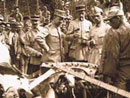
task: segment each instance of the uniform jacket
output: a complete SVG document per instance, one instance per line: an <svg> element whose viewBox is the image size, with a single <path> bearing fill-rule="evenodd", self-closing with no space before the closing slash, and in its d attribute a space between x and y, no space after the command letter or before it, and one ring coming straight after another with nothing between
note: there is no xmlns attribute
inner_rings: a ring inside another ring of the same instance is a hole
<svg viewBox="0 0 130 98"><path fill-rule="evenodd" d="M21 53L21 46L19 38L20 37L18 33L16 32L10 32L9 35L9 45L13 47L15 52L15 56L16 55Z"/></svg>
<svg viewBox="0 0 130 98"><path fill-rule="evenodd" d="M124 25L120 26L117 30L115 30L111 28L107 34L106 35L104 39L103 50L101 62L101 72L106 75L113 77L116 77L117 73L120 68L121 67L126 66L130 66L130 30Z"/></svg>
<svg viewBox="0 0 130 98"><path fill-rule="evenodd" d="M56 28L53 24L49 24L47 27L46 25L47 31L46 33L48 34L46 38L46 42L49 47L49 51L47 53L45 50L43 60L45 62L61 62L62 56L64 52L63 47L63 31L62 33L60 27L58 27Z"/></svg>
<svg viewBox="0 0 130 98"><path fill-rule="evenodd" d="M106 33L107 33L110 28L111 27L103 22L100 22L102 23L98 26L100 27L94 26L92 27L90 31L90 40L94 41L95 43L96 44L92 47L90 47L89 57L88 58L88 62L91 63L95 64L100 65L101 56L103 43L104 41L104 37Z"/></svg>
<svg viewBox="0 0 130 98"><path fill-rule="evenodd" d="M0 42L4 44L7 42L6 31L4 31L0 33Z"/></svg>
<svg viewBox="0 0 130 98"><path fill-rule="evenodd" d="M68 29L68 33L71 34L71 33L74 34L78 33L80 36L81 37L77 40L74 40L73 36L71 39L70 37L71 43L69 55L70 57L75 59L76 60L87 60L88 58L88 47L86 46L82 46L80 42L81 42L82 38L83 39L87 41L89 37L89 32L92 25L93 24L89 21L85 19L86 20L80 21L77 19L71 22L70 23ZM76 29L79 29L79 31L75 32Z"/></svg>
<svg viewBox="0 0 130 98"><path fill-rule="evenodd" d="M44 31L44 28L38 28L36 29L32 29L30 32L26 33L23 39L24 47L24 54L27 56L31 57L30 60L30 64L37 65L41 64L42 62L42 57L39 57L38 59L37 54L38 53L44 54L43 53L43 51L46 50L47 46L48 47L45 40L46 34L41 31Z"/></svg>

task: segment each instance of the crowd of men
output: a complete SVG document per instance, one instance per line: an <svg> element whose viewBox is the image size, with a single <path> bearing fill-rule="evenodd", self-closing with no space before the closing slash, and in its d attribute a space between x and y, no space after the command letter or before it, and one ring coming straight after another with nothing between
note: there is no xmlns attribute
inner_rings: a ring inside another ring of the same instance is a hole
<svg viewBox="0 0 130 98"><path fill-rule="evenodd" d="M129 72L130 70L129 65L130 37L129 26L130 28L129 22L123 11L123 7L121 2L116 2L106 11L96 6L92 10L93 16L92 21L86 18L86 7L84 4L76 5L76 11L78 15L76 19L74 19L69 10L66 11L58 9L55 9L54 15L51 21L51 15L45 6L45 12L39 14L41 15L34 15L30 17L28 16L23 16L19 11L19 7L15 7L14 12L8 17L8 21L6 23L1 15L0 17L0 39L1 43L6 44L9 49L11 58L11 64L14 64L21 71L26 74L31 74L39 70L42 63L68 62L87 62L96 64L100 67L100 71L106 76L104 81L110 82L111 79L114 79L115 85L121 88L126 89L126 81L130 78ZM117 77L119 78L114 78Z"/></svg>

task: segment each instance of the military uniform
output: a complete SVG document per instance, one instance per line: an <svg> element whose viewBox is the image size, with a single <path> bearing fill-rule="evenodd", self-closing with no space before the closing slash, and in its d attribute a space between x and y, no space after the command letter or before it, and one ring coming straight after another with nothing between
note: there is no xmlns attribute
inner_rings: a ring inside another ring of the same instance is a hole
<svg viewBox="0 0 130 98"><path fill-rule="evenodd" d="M0 33L0 42L4 44L6 44L8 36L7 38L7 32L5 31L6 23L0 23L0 30L1 28Z"/></svg>
<svg viewBox="0 0 130 98"><path fill-rule="evenodd" d="M26 44L25 49L27 49L28 53L26 54L32 57L31 58L30 63L36 65L42 64L41 63L41 58L37 58L36 56L39 51L42 55L43 50L41 50L45 48L43 43L45 42L44 33L43 35L41 31L37 29L34 29L32 30L31 31L27 33L25 37L26 41L25 46ZM30 46L30 51L29 49ZM41 40L40 38L41 36Z"/></svg>
<svg viewBox="0 0 130 98"><path fill-rule="evenodd" d="M120 29L116 30L110 29L108 33L105 37L103 49L102 59L101 62L102 66L102 70L103 74L104 74L113 78L116 78L116 82L120 82L116 84L115 85L119 86L124 89L126 89L125 84L126 84L126 80L130 79L130 73L129 75L130 69L130 62L129 58L130 56L129 52L130 48L130 31L127 27L127 30L126 27L122 26ZM118 84L122 83L121 84L121 85Z"/></svg>
<svg viewBox="0 0 130 98"><path fill-rule="evenodd" d="M65 11L64 11L57 9L56 9L54 14L55 16L55 17L51 24L47 25L47 32L45 32L49 35L46 36L46 42L49 47L49 51L44 51L43 61L46 63L51 63L62 62L63 48L64 50L63 43L63 38L64 36L62 31L61 33L61 29L60 27L63 21L63 19L65 16ZM50 87L48 91L47 89L47 96L44 98L49 97L53 97L49 95L52 95L52 90ZM56 80L54 79L52 80L50 81L53 82Z"/></svg>
<svg viewBox="0 0 130 98"><path fill-rule="evenodd" d="M40 63L41 65L43 61L42 60L43 51L47 49L45 48L48 47L46 44L45 40L46 34L42 32L37 28L38 29L33 29L29 32L25 34L24 39L24 55L30 58L30 62L28 63L30 64L29 68L34 67L40 67ZM29 74L33 72L31 69L29 70ZM41 56L39 55L40 53L41 55ZM35 72L35 69L34 70Z"/></svg>
<svg viewBox="0 0 130 98"><path fill-rule="evenodd" d="M85 45L86 46L82 45L82 41L80 40L85 40L87 41L89 37L89 33L91 26L92 28L92 23L89 21L85 19L82 21L81 21L77 19L77 20L71 22L69 26L68 30L71 34L72 31L74 35L75 34L78 33L80 37L79 39L75 40L74 40L73 36L71 39L70 37L71 43L69 54L69 57L75 59L73 60L82 61L87 61L88 57L88 47L89 46ZM80 29L79 30L75 32L76 29Z"/></svg>
<svg viewBox="0 0 130 98"><path fill-rule="evenodd" d="M10 19L10 17L14 18L17 22L22 22L23 20L23 16L19 11L19 7L17 6L15 6L14 10L16 10L12 13L11 14L9 17Z"/></svg>
<svg viewBox="0 0 130 98"><path fill-rule="evenodd" d="M106 33L107 33L110 28L110 26L106 24L103 22L102 22L99 27L94 26L91 28L90 35L90 39L95 42L95 45L91 47L90 45L90 49L88 58L88 62L91 63L95 64L100 65L101 56L102 52L102 48L104 40L104 37Z"/></svg>
<svg viewBox="0 0 130 98"><path fill-rule="evenodd" d="M47 29L47 34L48 34L46 38L46 42L49 47L49 51L47 53L45 50L43 60L45 62L61 62L62 60L62 56L64 51L63 48L63 31L62 33L60 27L56 28L55 27L53 24L51 24L46 27Z"/></svg>
<svg viewBox="0 0 130 98"><path fill-rule="evenodd" d="M127 82L130 78L130 45L130 30L128 26L123 23L123 19L121 18L124 14L119 11L121 10L116 9L118 10L112 10L110 16L107 18L112 20L110 20L110 24L112 25L112 27L106 35L104 39L103 50L101 61L101 72L104 74L106 82L109 82L106 80L110 80L113 81L113 84L118 87L122 89L126 90L126 86ZM123 96L117 95L112 98L124 98ZM114 19L118 19L118 22L115 22Z"/></svg>
<svg viewBox="0 0 130 98"><path fill-rule="evenodd" d="M70 41L70 46L68 50L69 50L69 61L87 61L88 59L88 51L87 40L88 42L90 28L92 27L92 23L88 20L85 19L85 5L77 5L76 8L76 10L79 16L76 20L71 21L68 28L68 33L66 37L67 40ZM74 37L75 35L79 37L75 38Z"/></svg>
<svg viewBox="0 0 130 98"><path fill-rule="evenodd" d="M64 51L63 42L64 34L61 30L61 27L60 27L63 21L63 17L64 18L66 17L65 13L66 12L58 9L56 9L54 14L55 16L54 20L50 24L46 26L47 30L47 32L45 32L49 35L46 36L46 42L49 47L49 51L44 51L44 55L43 60L45 62L60 62L64 60L63 55L64 55Z"/></svg>
<svg viewBox="0 0 130 98"><path fill-rule="evenodd" d="M10 49L10 51L12 62L12 64L15 64L17 68L20 68L19 64L20 62L19 61L20 55L22 52L22 46L21 46L19 32L16 31L16 27L17 28L19 28L20 27L21 29L21 24L14 22L16 23L12 23L11 25L13 29L15 29L15 30L12 30L14 31L10 32L9 37L9 43L11 51Z"/></svg>
<svg viewBox="0 0 130 98"><path fill-rule="evenodd" d="M29 58L28 71L28 72L26 73L31 74L34 72L39 70L40 69L40 65L41 65L43 61L42 62L43 51L45 51L49 48L48 47L45 41L46 34L45 33L44 34L45 30L43 27L39 26L39 21L40 17L37 15L35 15L31 17L32 23L32 29L25 33L25 34L22 38L22 39L24 46L23 54L27 57Z"/></svg>

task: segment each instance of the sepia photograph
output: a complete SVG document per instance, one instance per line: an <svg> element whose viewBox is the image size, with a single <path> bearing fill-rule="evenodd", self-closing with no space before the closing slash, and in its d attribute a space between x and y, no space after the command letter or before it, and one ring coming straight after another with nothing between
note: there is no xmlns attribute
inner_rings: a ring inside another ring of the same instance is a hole
<svg viewBox="0 0 130 98"><path fill-rule="evenodd" d="M0 0L0 98L130 98L130 0Z"/></svg>

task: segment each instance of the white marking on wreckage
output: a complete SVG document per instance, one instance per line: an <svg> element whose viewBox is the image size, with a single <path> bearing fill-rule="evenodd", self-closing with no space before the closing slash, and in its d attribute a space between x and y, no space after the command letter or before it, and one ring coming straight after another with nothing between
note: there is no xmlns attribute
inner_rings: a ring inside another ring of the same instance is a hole
<svg viewBox="0 0 130 98"><path fill-rule="evenodd" d="M23 88L25 91L29 92L29 96L32 96L30 95L33 93L30 92L29 87L29 80L26 78L22 78L17 75L17 72L15 68L15 71L11 69L12 67L13 69L13 65L10 65L11 59L8 47L7 45L0 42L0 61L1 67L4 67L5 65L5 69L8 68L6 69L10 68L10 70L14 71L14 73L12 74L6 74L6 71L5 73L3 68L3 70L4 74L0 74L0 84L2 84L4 88L5 92L8 88L12 87L16 89L22 88L21 89ZM28 97L30 98L32 97L30 97Z"/></svg>

